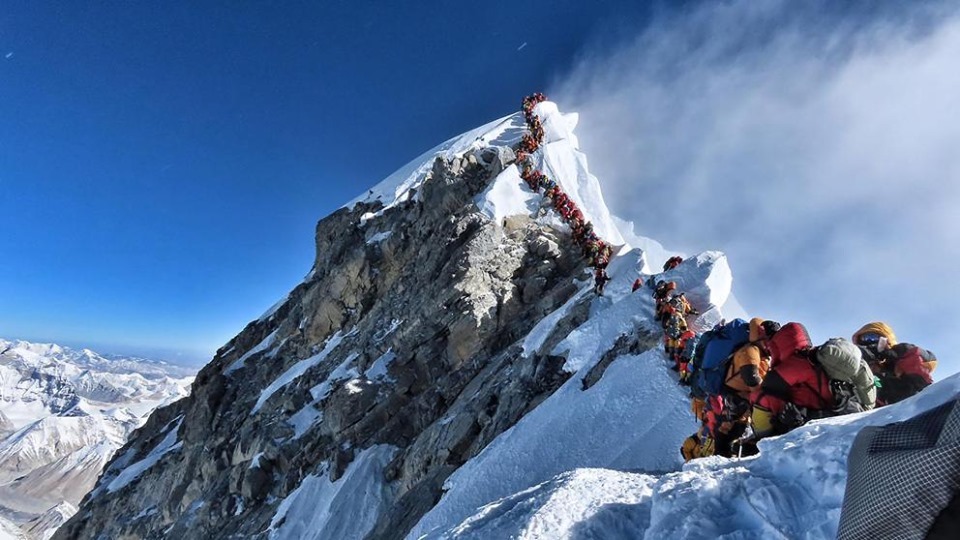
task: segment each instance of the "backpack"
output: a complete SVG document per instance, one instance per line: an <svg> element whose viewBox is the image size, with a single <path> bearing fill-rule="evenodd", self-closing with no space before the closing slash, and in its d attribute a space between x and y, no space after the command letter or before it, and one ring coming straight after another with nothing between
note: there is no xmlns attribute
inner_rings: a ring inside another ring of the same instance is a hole
<svg viewBox="0 0 960 540"><path fill-rule="evenodd" d="M875 407L877 394L874 376L869 366L862 356L860 348L844 338L832 338L817 348L815 358L832 381L838 381L850 386L844 389L844 385L830 383L838 404L842 404L843 400L851 398L856 399L865 411ZM852 390L852 396L845 395Z"/></svg>
<svg viewBox="0 0 960 540"><path fill-rule="evenodd" d="M693 334L685 339L681 338L683 345L682 351L680 353L681 361L686 362L691 362L694 357L697 347L701 337L700 335Z"/></svg>
<svg viewBox="0 0 960 540"><path fill-rule="evenodd" d="M725 324L719 324L701 337L695 351L693 362L691 391L696 396L704 396L719 395L723 386L726 370L733 352L749 340L749 323L739 318Z"/></svg>
<svg viewBox="0 0 960 540"><path fill-rule="evenodd" d="M673 312L667 315L663 328L666 336L673 340L678 340L683 333L687 330L687 323L681 313L677 312Z"/></svg>

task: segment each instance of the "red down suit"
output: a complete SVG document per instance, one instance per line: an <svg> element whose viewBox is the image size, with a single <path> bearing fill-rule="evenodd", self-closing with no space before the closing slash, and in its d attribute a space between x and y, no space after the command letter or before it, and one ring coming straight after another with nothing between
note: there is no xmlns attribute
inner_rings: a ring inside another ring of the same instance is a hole
<svg viewBox="0 0 960 540"><path fill-rule="evenodd" d="M771 359L771 366L759 389L750 396L754 407L765 409L773 418L782 411L787 402L809 409L821 410L833 407L833 397L829 378L823 370L813 364L808 357L808 352L812 346L808 333L800 323L792 322L786 324L770 338L767 344Z"/></svg>

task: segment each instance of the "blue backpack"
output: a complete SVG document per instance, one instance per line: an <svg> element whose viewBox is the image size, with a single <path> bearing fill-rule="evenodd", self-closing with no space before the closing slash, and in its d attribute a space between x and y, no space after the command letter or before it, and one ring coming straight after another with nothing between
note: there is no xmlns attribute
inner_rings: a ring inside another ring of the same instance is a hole
<svg viewBox="0 0 960 540"><path fill-rule="evenodd" d="M729 361L734 351L749 341L749 323L739 318L724 324L718 324L700 338L693 360L691 392L695 397L704 397L714 395L719 395L724 383L724 378Z"/></svg>

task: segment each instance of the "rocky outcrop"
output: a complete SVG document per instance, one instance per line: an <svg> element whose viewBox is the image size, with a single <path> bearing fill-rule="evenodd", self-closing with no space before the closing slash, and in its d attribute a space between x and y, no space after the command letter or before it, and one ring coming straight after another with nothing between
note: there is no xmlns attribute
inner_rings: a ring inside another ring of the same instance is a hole
<svg viewBox="0 0 960 540"><path fill-rule="evenodd" d="M75 517L57 532L56 538L200 538L263 537L284 524L280 505L308 476L326 474L335 483L362 451L381 444L397 449L382 473L385 509L359 534L379 539L401 537L441 497L443 480L562 384L570 375L562 370L563 359L545 353L559 338L547 339L540 352L524 356L518 342L543 318L578 293L585 265L559 222L516 216L495 223L478 213L473 200L513 158L508 148L487 147L449 160L438 159L416 194L386 208L378 201L341 209L317 224L317 257L312 271L273 312L250 324L199 373L189 397L156 412L114 459ZM557 326L559 332L586 317L587 296Z"/></svg>

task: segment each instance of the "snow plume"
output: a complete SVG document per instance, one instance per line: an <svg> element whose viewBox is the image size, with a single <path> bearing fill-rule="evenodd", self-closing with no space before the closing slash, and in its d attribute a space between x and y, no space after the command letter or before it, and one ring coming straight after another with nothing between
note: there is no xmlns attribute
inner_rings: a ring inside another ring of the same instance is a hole
<svg viewBox="0 0 960 540"><path fill-rule="evenodd" d="M616 214L636 222L639 231L689 253L711 248L726 251L741 283L734 291L756 316L805 322L817 342L833 335L850 336L862 323L879 319L890 322L902 339L928 347L941 357L940 378L960 369L953 353L960 345L950 313L960 301L960 291L946 281L951 269L960 266L960 222L952 217L960 199L960 73L955 66L960 53L960 10L941 4L900 4L762 1L714 3L679 14L657 16L643 32L614 50L587 54L550 92L558 101L581 113L580 140Z"/></svg>

